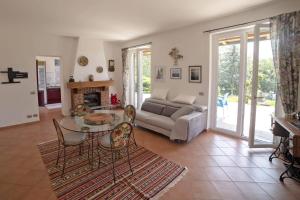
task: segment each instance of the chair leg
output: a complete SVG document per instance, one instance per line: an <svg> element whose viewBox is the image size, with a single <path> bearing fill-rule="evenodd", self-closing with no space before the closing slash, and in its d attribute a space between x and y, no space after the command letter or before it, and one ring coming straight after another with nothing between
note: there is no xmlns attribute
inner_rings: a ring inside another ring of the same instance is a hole
<svg viewBox="0 0 300 200"><path fill-rule="evenodd" d="M79 147L79 154L81 157L82 153L82 144L80 144Z"/></svg>
<svg viewBox="0 0 300 200"><path fill-rule="evenodd" d="M56 163L56 167L58 164L58 163L60 156L60 146L61 146L59 141L58 146L58 153Z"/></svg>
<svg viewBox="0 0 300 200"><path fill-rule="evenodd" d="M114 184L116 180L115 175L115 165L114 161L115 163L114 156L115 156L113 151L111 151L112 157L113 169L112 167L113 175Z"/></svg>
<svg viewBox="0 0 300 200"><path fill-rule="evenodd" d="M89 140L86 140L88 144L88 160L90 164L90 145L88 141Z"/></svg>
<svg viewBox="0 0 300 200"><path fill-rule="evenodd" d="M127 147L127 156L130 169L130 170L133 176L133 172L130 160L129 153L129 147Z"/></svg>
<svg viewBox="0 0 300 200"><path fill-rule="evenodd" d="M64 155L64 159L62 172L61 176L62 178L64 173L66 162L66 156L65 145L64 147L64 151L63 149Z"/></svg>
<svg viewBox="0 0 300 200"><path fill-rule="evenodd" d="M99 159L98 162L98 170L100 168L101 160L101 155L99 151L99 148L97 151Z"/></svg>
<svg viewBox="0 0 300 200"><path fill-rule="evenodd" d="M137 148L137 143L136 143L134 131L132 129L132 138L135 145Z"/></svg>

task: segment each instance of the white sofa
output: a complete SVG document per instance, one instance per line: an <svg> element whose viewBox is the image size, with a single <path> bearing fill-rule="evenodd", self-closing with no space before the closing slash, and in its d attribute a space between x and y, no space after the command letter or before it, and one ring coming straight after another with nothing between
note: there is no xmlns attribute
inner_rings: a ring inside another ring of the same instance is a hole
<svg viewBox="0 0 300 200"><path fill-rule="evenodd" d="M135 121L136 125L149 129L167 136L172 140L179 140L189 142L193 138L198 135L202 132L207 129L207 110L206 106L194 105L196 104L191 105L175 103L169 101L159 100L150 98L146 99L142 106L141 110L137 110L136 120ZM174 113L182 107L188 107L192 108L192 112L179 117L174 120Z"/></svg>

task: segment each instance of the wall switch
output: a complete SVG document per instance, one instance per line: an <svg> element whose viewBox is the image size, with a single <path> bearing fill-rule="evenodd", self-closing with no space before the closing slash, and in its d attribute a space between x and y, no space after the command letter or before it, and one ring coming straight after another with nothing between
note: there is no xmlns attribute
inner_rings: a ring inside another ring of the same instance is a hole
<svg viewBox="0 0 300 200"><path fill-rule="evenodd" d="M38 114L33 114L33 117L38 117Z"/></svg>
<svg viewBox="0 0 300 200"><path fill-rule="evenodd" d="M199 92L198 95L200 96L204 96L204 92Z"/></svg>
<svg viewBox="0 0 300 200"><path fill-rule="evenodd" d="M27 115L27 118L32 118L32 115Z"/></svg>

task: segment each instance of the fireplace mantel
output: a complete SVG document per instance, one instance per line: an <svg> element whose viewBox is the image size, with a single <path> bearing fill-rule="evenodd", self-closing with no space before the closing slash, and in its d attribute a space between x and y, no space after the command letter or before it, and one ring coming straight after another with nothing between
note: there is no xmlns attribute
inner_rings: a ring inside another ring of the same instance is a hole
<svg viewBox="0 0 300 200"><path fill-rule="evenodd" d="M112 85L113 85L113 80L109 80L105 81L94 81L78 82L71 82L67 83L67 87L71 89L76 89L91 88L95 88L108 87Z"/></svg>

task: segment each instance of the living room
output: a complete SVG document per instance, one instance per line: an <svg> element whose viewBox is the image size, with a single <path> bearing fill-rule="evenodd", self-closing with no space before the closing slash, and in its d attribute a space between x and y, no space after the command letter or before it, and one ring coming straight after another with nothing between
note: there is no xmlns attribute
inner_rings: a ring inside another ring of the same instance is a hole
<svg viewBox="0 0 300 200"><path fill-rule="evenodd" d="M287 43L298 45L299 17L300 2L296 0L210 1L144 2L133 0L129 2L103 1L59 1L37 2L33 0L22 2L4 0L0 4L1 16L0 45L0 90L1 94L0 115L0 199L201 199L299 199L299 194L296 142L287 144L290 139L297 142L298 128L289 122L300 109L298 90L299 78L291 72L299 71L297 52L281 62L283 49L290 52ZM36 57L60 57L60 79L61 109L39 107ZM119 127L122 133L131 130L124 148L114 148ZM274 45L280 34L292 34L291 39L278 46ZM289 27L292 31L282 31L273 25L281 20L286 23L283 29ZM288 63L288 70L282 69L283 63ZM107 141L112 145L104 146Z"/></svg>

